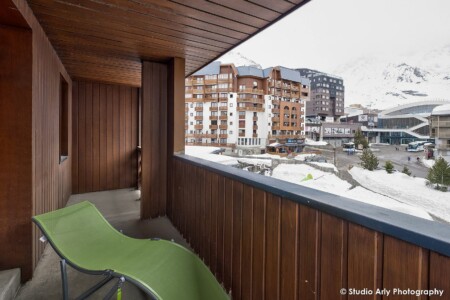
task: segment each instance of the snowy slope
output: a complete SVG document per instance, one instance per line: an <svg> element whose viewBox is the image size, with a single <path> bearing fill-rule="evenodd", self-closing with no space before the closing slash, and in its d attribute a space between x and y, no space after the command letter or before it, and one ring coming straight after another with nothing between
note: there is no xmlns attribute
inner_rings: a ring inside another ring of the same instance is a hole
<svg viewBox="0 0 450 300"><path fill-rule="evenodd" d="M357 103L374 108L383 109L416 101L440 99L450 99L450 45L432 51L418 52L410 55L406 55L399 57L390 57L389 59L377 57L364 57L345 63L333 71L344 78L346 106Z"/></svg>
<svg viewBox="0 0 450 300"><path fill-rule="evenodd" d="M236 67L239 66L253 66L258 68L261 69L262 67L261 65L249 58L245 56L238 52L230 51L218 59L222 64L233 63Z"/></svg>

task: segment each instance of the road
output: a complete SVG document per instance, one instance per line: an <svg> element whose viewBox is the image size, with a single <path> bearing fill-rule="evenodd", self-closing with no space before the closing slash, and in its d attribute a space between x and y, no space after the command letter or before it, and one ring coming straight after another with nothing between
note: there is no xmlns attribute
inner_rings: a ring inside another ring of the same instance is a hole
<svg viewBox="0 0 450 300"><path fill-rule="evenodd" d="M374 153L379 160L379 167L383 167L386 161L390 160L394 164L394 168L399 171L402 171L403 167L406 165L411 172L413 176L419 177L426 178L428 172L428 168L421 163L416 162L418 157L422 160L425 152L407 152L405 148L401 148L397 151L395 146L378 146L373 149ZM348 169L348 165L358 165L360 162L360 155L349 155L345 152L337 150L336 154L337 166L338 169ZM411 159L408 163L408 155Z"/></svg>

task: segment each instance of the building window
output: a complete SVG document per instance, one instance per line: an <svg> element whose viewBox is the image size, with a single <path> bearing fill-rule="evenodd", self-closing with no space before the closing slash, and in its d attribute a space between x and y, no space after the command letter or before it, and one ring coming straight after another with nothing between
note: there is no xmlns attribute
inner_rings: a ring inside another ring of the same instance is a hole
<svg viewBox="0 0 450 300"><path fill-rule="evenodd" d="M67 159L69 152L69 146L68 142L69 128L68 119L69 121L68 110L68 84L64 78L60 75L60 96L59 119L59 139L60 137L59 145L60 163Z"/></svg>

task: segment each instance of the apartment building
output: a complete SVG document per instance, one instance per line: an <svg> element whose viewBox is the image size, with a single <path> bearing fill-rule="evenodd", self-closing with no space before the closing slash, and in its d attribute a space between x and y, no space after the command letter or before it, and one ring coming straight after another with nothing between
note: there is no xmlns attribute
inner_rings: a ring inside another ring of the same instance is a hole
<svg viewBox="0 0 450 300"><path fill-rule="evenodd" d="M441 156L450 157L450 104L444 104L446 105L441 105L434 108L429 119L430 121L430 137L434 138L436 146L436 156Z"/></svg>
<svg viewBox="0 0 450 300"><path fill-rule="evenodd" d="M262 70L251 66L236 67L232 64L222 64L218 62L214 62L207 66L186 79L185 95L186 99L185 116L186 144L193 145L211 145L233 147L264 147L271 142L301 142L304 138L305 103L309 99L310 81L305 78L301 78L297 71L282 67L275 67Z"/></svg>
<svg viewBox="0 0 450 300"><path fill-rule="evenodd" d="M301 76L310 79L311 83L311 100L306 105L306 115L309 117L314 117L319 118L323 121L325 121L326 117L332 117L335 121L344 115L345 99L345 88L343 79L340 77L328 74L315 70L305 68L301 68L296 70L298 70Z"/></svg>

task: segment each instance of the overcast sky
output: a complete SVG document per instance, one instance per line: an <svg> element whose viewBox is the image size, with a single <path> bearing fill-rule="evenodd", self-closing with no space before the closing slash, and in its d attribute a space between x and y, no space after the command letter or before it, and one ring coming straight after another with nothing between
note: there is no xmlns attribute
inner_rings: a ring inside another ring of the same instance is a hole
<svg viewBox="0 0 450 300"><path fill-rule="evenodd" d="M337 66L362 56L375 55L379 57L388 56L398 56L406 53L410 54L420 50L428 50L450 44L450 0L313 0L234 50L259 63L264 67L275 65L283 65L289 67L307 67L316 68L326 72L332 72Z"/></svg>

